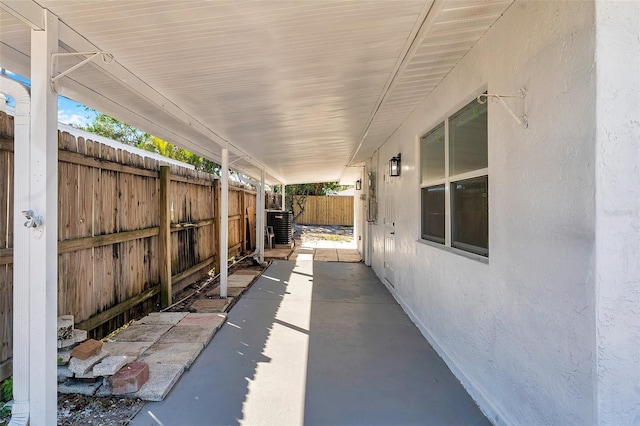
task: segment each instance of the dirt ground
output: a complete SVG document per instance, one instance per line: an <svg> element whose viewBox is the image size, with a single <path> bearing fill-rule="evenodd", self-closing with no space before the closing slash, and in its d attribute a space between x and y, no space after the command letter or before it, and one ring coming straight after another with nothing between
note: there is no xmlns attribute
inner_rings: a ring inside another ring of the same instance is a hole
<svg viewBox="0 0 640 426"><path fill-rule="evenodd" d="M330 225L301 225L293 224L294 234L294 238L302 242L319 240L342 241L347 242L353 240L353 227Z"/></svg>

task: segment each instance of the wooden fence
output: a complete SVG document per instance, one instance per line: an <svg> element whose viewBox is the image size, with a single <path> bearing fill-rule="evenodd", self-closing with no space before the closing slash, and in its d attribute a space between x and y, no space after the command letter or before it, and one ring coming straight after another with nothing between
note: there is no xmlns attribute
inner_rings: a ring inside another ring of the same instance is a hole
<svg viewBox="0 0 640 426"><path fill-rule="evenodd" d="M102 337L133 318L156 308L159 304L160 282L167 281L174 294L213 268L219 270L218 246L220 185L214 176L173 165L165 169L168 173L161 173L161 164L157 161L80 138L76 139L67 133L59 134L59 188L58 315L73 314L78 328L87 329L94 338ZM13 216L13 119L0 112L0 364L12 356ZM248 241L247 222L256 220L247 216L247 211L255 211L255 192L231 186L229 205L229 256L233 257L255 247L255 240ZM171 267L162 268L163 249ZM162 211L170 217L164 222Z"/></svg>
<svg viewBox="0 0 640 426"><path fill-rule="evenodd" d="M304 213L297 219L296 223L308 225L330 225L353 226L354 216L353 196L307 196ZM301 197L294 197L293 209L294 218L300 210L295 200Z"/></svg>

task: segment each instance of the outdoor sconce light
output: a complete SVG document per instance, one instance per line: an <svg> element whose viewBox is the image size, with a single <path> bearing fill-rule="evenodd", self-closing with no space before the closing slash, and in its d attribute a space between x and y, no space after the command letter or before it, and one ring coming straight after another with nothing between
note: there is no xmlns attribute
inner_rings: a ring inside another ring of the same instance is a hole
<svg viewBox="0 0 640 426"><path fill-rule="evenodd" d="M361 180L357 180L355 183L355 189L357 190L361 190L362 188L362 184Z"/></svg>
<svg viewBox="0 0 640 426"><path fill-rule="evenodd" d="M400 176L401 164L401 155L399 152L397 156L391 158L389 162L389 174L391 177L395 177Z"/></svg>

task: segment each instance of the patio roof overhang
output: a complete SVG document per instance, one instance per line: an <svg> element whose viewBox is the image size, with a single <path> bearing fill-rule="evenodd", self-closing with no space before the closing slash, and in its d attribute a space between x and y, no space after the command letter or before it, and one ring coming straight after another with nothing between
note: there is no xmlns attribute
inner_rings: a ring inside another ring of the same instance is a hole
<svg viewBox="0 0 640 426"><path fill-rule="evenodd" d="M405 0L398 2L379 0L350 2L297 2L199 1L177 2L137 1L90 2L82 1L0 1L0 66L30 78L30 30L43 28L42 10L47 9L59 18L59 52L109 52L113 57L111 64L98 59L65 75L57 81L64 95L219 163L223 146L229 147L229 165L257 179L264 168L266 183L297 183L338 180L353 182L362 171L356 167L378 149L511 4L513 0L461 1ZM83 60L85 56L59 57L56 75Z"/></svg>
<svg viewBox="0 0 640 426"><path fill-rule="evenodd" d="M14 218L35 212L40 228L22 226L14 219L15 271L29 271L29 277L16 277L21 291L14 299L16 319L23 313L29 333L17 333L29 356L18 360L16 387L21 396L13 411L12 424L55 423L55 319L57 315L57 192L56 99L51 87L52 77L66 96L203 156L271 184L333 181L354 182L362 173L358 166L382 145L511 4L513 0L461 1L404 0L396 3L383 0L348 2L300 2L198 1L180 2L136 1L89 2L83 1L24 1L0 0L0 66L32 79L30 110L27 142L15 150L16 178L25 189L14 192ZM226 236L227 212L225 205L227 173L222 172L221 235ZM105 52L109 61L94 60L79 68L74 67L95 52ZM221 264L227 264L225 236L220 241ZM263 224L259 222L256 238L263 254ZM221 287L226 287L226 272L221 273ZM45 258L45 267L34 267ZM262 184L258 199L264 201Z"/></svg>

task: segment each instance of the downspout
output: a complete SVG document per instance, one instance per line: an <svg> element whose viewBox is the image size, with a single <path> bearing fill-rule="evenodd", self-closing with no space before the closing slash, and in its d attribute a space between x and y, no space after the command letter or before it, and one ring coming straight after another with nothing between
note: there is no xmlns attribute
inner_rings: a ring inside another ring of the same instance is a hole
<svg viewBox="0 0 640 426"><path fill-rule="evenodd" d="M13 393L14 401L9 426L27 425L29 420L30 405L29 398L29 390L30 374L29 370L30 336L30 301L29 296L30 270L28 266L30 239L29 230L23 226L22 213L23 206L28 205L29 183L29 168L16 167L20 158L27 158L30 144L30 90L20 83L0 74L0 92L10 96L15 100L14 131L14 229L13 306Z"/></svg>

